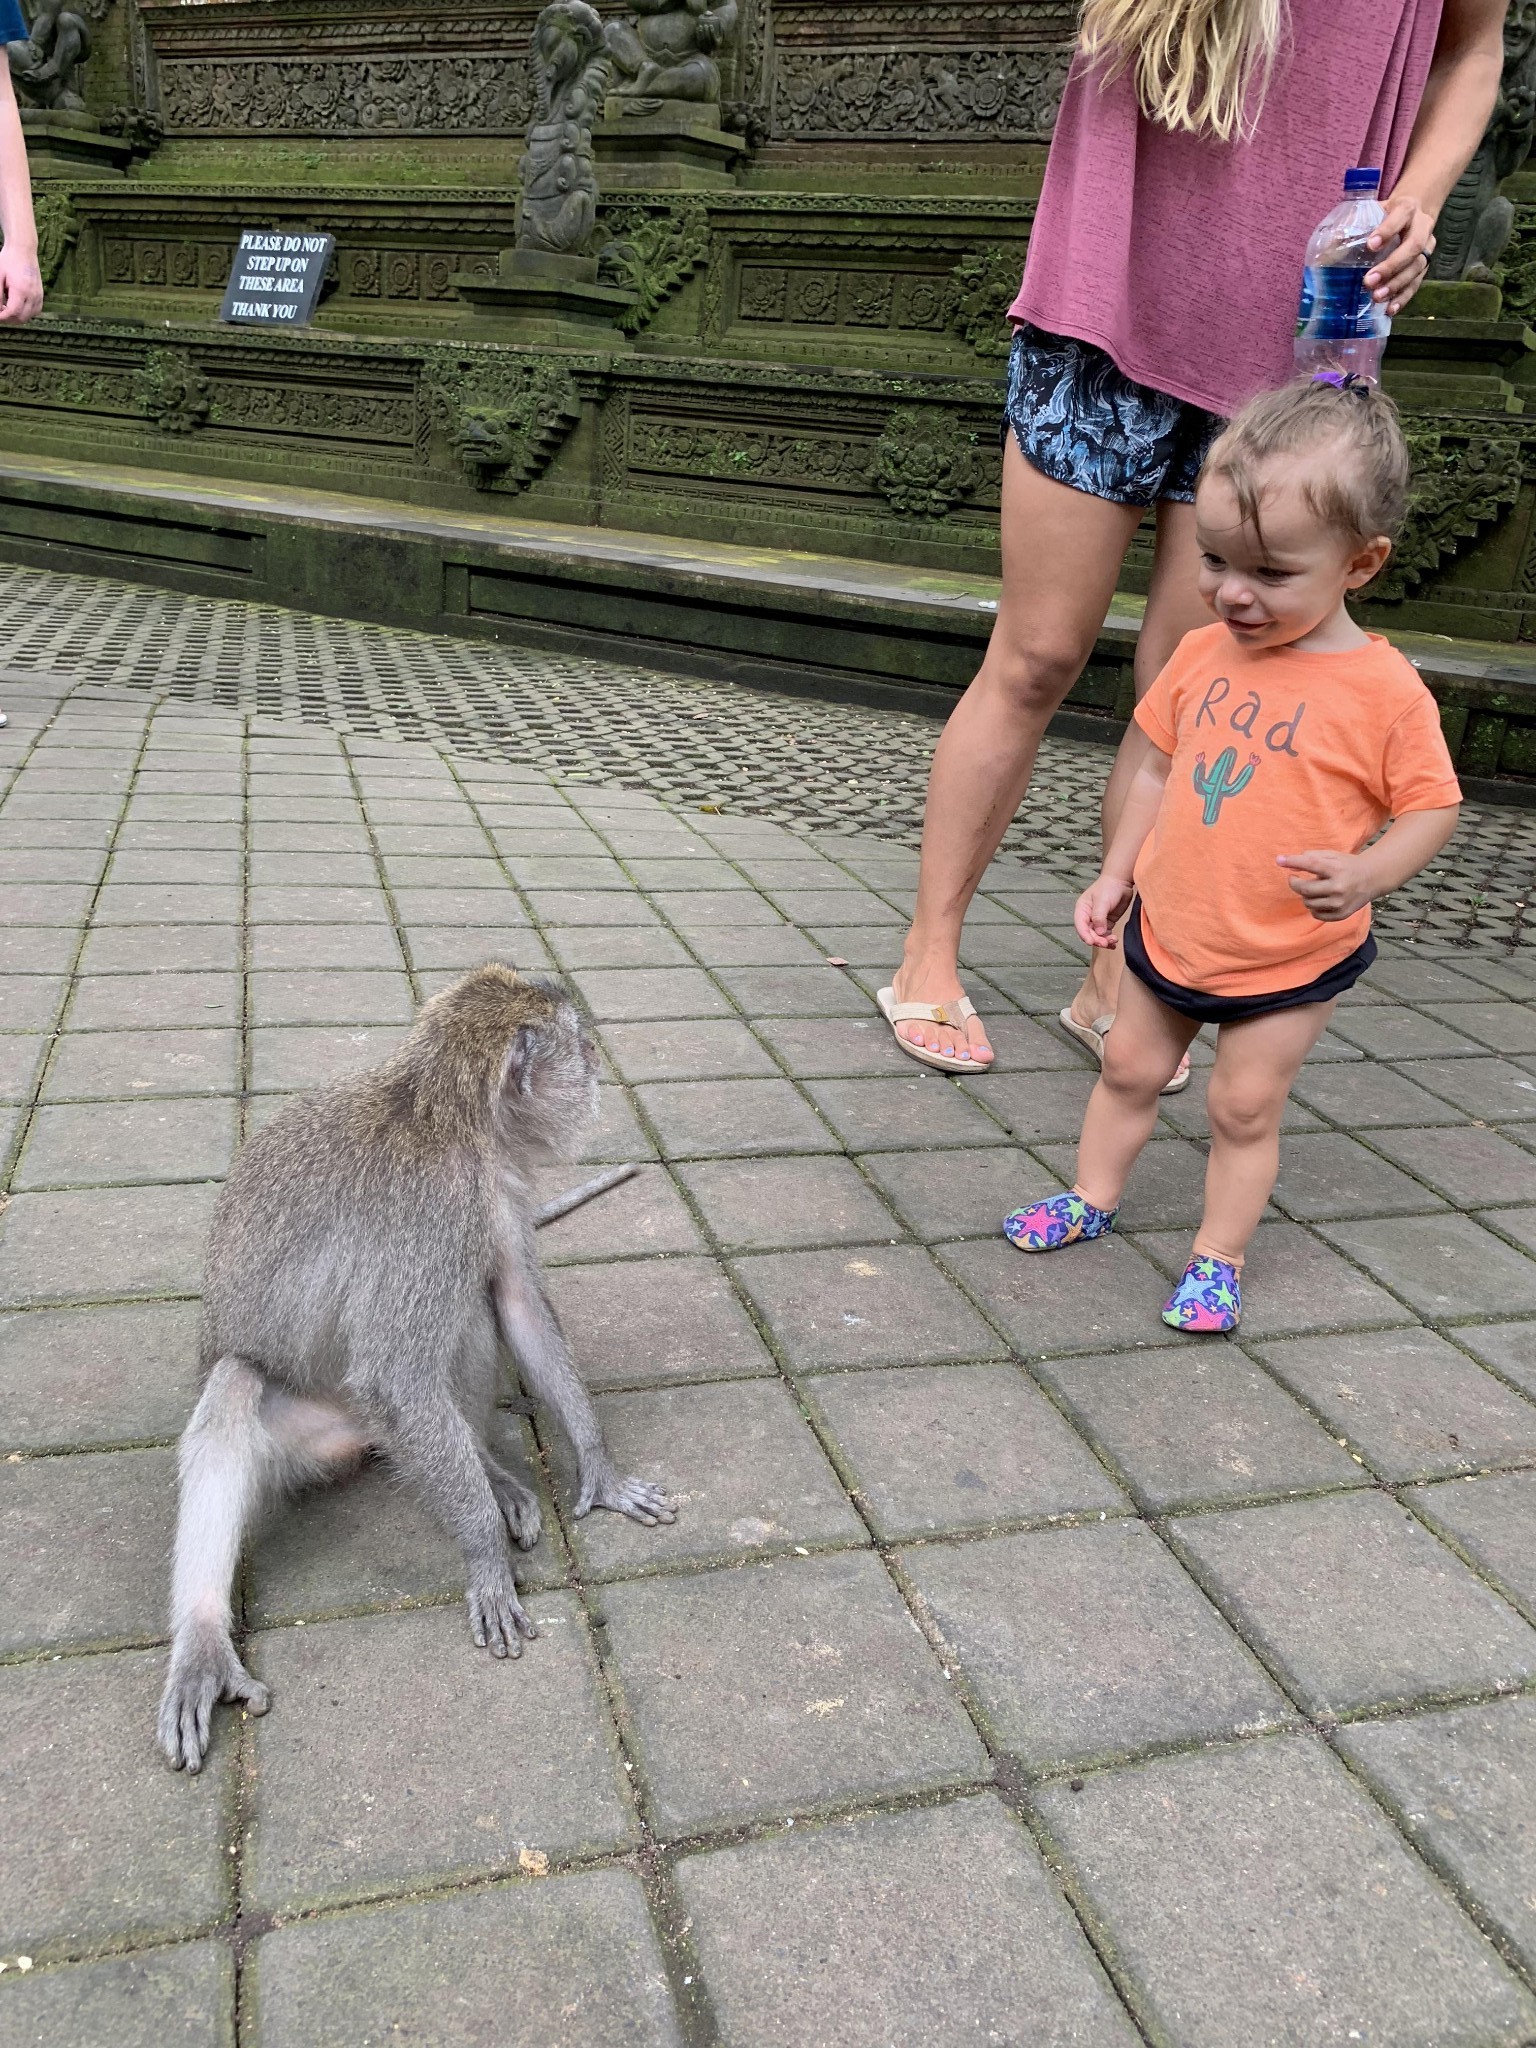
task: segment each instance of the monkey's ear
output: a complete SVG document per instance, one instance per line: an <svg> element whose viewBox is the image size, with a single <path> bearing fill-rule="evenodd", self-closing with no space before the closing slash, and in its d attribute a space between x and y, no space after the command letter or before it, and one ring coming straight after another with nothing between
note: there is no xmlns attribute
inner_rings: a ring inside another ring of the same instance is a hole
<svg viewBox="0 0 1536 2048"><path fill-rule="evenodd" d="M507 1049L501 1077L501 1090L504 1095L510 1093L525 1097L531 1093L533 1065L538 1045L538 1034L531 1026L523 1025L518 1028Z"/></svg>

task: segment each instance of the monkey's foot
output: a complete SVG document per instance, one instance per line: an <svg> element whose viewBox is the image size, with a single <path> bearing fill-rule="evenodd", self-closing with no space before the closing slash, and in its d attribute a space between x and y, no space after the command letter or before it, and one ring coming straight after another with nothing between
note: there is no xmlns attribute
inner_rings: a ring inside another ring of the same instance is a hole
<svg viewBox="0 0 1536 2048"><path fill-rule="evenodd" d="M574 1511L576 1518L581 1519L595 1506L622 1513L648 1526L676 1521L676 1510L660 1486L634 1477L621 1477L610 1471L591 1474L583 1482Z"/></svg>
<svg viewBox="0 0 1536 2048"><path fill-rule="evenodd" d="M497 1659L521 1656L522 1637L536 1638L536 1628L519 1601L509 1577L506 1581L471 1583L467 1592L467 1602L473 1638L477 1647L487 1648Z"/></svg>
<svg viewBox="0 0 1536 2048"><path fill-rule="evenodd" d="M159 1710L157 1729L159 1743L172 1767L198 1773L209 1744L212 1706L221 1698L241 1702L251 1714L265 1715L270 1703L268 1688L248 1673L226 1635L203 1639L173 1651L171 1665Z"/></svg>
<svg viewBox="0 0 1536 2048"><path fill-rule="evenodd" d="M530 1550L538 1543L542 1525L541 1510L536 1496L509 1475L499 1471L490 1475L493 1493L513 1541L521 1549Z"/></svg>

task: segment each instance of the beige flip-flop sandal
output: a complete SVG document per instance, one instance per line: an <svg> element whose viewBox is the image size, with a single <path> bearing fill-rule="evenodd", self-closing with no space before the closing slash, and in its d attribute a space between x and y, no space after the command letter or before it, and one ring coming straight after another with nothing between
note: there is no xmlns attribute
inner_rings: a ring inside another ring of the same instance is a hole
<svg viewBox="0 0 1536 2048"><path fill-rule="evenodd" d="M901 1050L920 1062L945 1072L974 1073L987 1071L993 1063L952 1056L912 1043L894 1029L897 1024L909 1021L929 1023L953 1029L962 1028L968 1020L978 1014L968 997L962 996L957 1003L936 1005L896 1000L892 986L878 990L876 1000L880 1011L892 1027L895 1040Z"/></svg>
<svg viewBox="0 0 1536 2048"><path fill-rule="evenodd" d="M1104 1052L1104 1039L1114 1019L1112 1014L1097 1018L1091 1026L1083 1024L1073 1017L1070 1006L1059 1011L1059 1022L1068 1035L1091 1052L1102 1067ZM1187 1053L1176 1074L1159 1092L1164 1095L1179 1093L1189 1086L1191 1074Z"/></svg>

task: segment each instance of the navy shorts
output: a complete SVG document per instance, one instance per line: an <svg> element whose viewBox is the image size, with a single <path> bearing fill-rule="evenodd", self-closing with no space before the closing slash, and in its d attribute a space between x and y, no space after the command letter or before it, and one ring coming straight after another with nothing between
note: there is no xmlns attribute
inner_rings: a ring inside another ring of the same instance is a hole
<svg viewBox="0 0 1536 2048"><path fill-rule="evenodd" d="M1111 502L1146 507L1164 499L1190 504L1206 450L1227 422L1206 410L1126 379L1105 352L1082 340L1049 334L1026 323L1017 328L1010 356L1003 433L1011 427L1021 452L1030 465L1054 481Z"/></svg>
<svg viewBox="0 0 1536 2048"><path fill-rule="evenodd" d="M1378 955L1374 936L1368 933L1361 946L1309 983L1275 992L1225 997L1187 988L1164 977L1150 960L1145 947L1141 921L1140 897L1134 900L1121 935L1124 964L1160 1002L1184 1016L1204 1024L1233 1023L1280 1010L1332 1001L1356 983Z"/></svg>

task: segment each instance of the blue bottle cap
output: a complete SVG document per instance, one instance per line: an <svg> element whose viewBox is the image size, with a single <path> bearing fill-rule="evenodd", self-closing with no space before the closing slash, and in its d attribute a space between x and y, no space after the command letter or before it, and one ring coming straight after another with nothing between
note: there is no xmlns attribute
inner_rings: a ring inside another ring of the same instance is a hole
<svg viewBox="0 0 1536 2048"><path fill-rule="evenodd" d="M1346 170L1344 177L1344 194L1375 194L1380 188L1381 172L1379 167L1356 167Z"/></svg>

